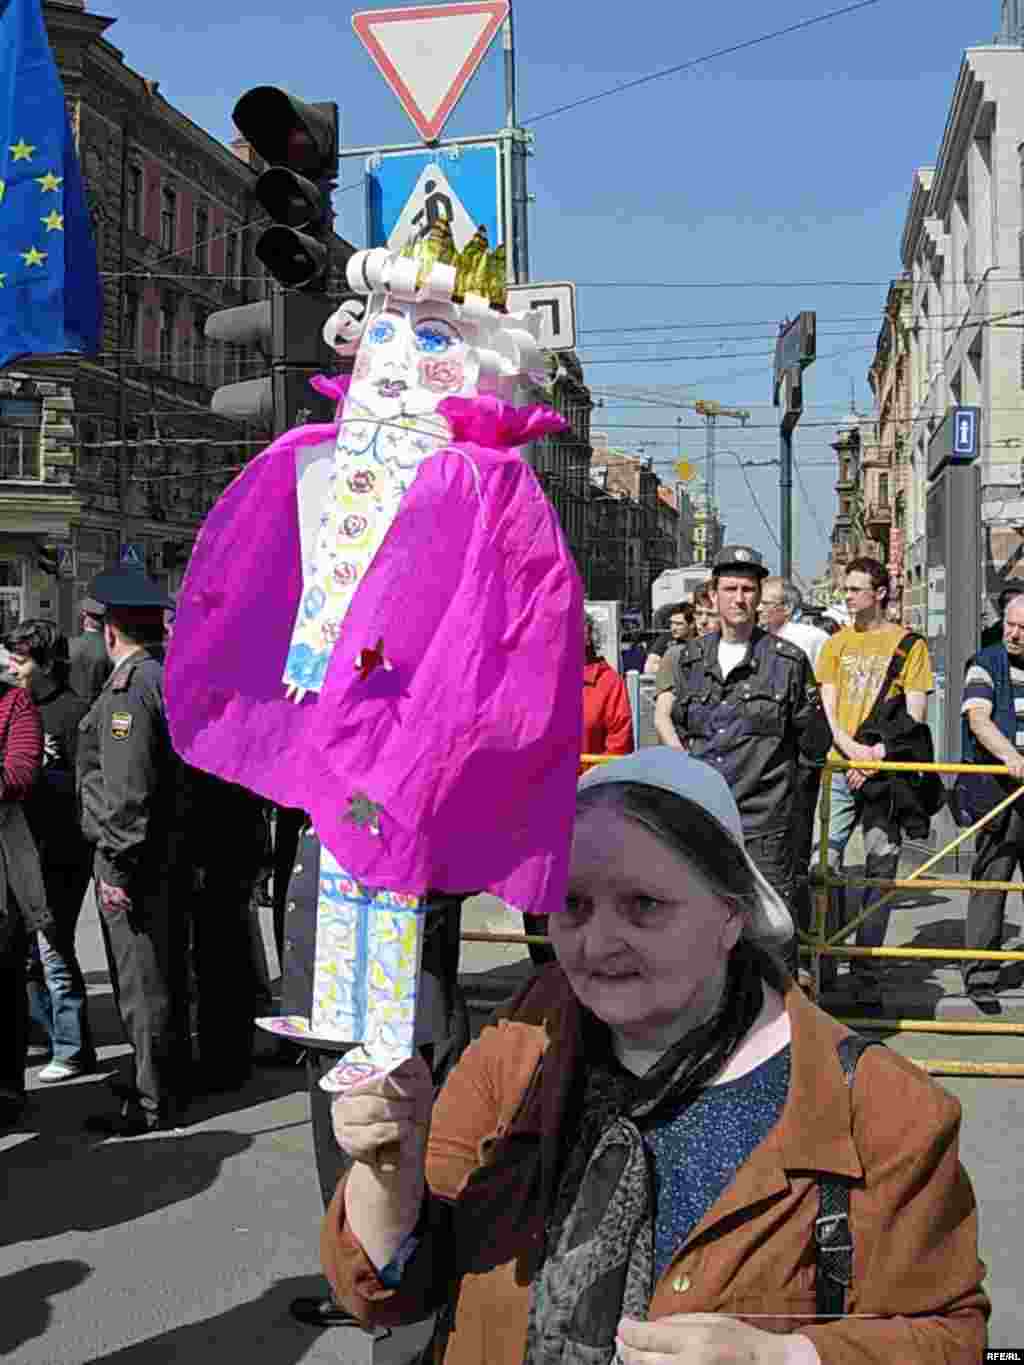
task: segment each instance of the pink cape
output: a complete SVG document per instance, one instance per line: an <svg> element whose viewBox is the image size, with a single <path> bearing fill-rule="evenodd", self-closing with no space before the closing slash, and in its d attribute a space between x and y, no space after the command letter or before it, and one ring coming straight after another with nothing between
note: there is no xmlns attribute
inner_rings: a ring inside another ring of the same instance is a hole
<svg viewBox="0 0 1024 1365"><path fill-rule="evenodd" d="M168 717L175 749L189 762L284 805L308 811L321 838L342 866L373 887L417 893L491 891L513 907L543 914L563 907L581 735L583 590L556 517L530 468L513 447L565 426L557 414L538 406L518 410L493 398L447 399L439 406L455 432L453 443L424 460L346 613L322 690L297 704L286 699L282 676L302 584L295 464L309 446L334 447L336 425L299 427L278 439L235 480L210 513L196 545L181 593L166 673ZM379 835L350 818L350 802L362 793L379 806ZM381 640L391 671L378 667L363 681L354 660Z"/></svg>

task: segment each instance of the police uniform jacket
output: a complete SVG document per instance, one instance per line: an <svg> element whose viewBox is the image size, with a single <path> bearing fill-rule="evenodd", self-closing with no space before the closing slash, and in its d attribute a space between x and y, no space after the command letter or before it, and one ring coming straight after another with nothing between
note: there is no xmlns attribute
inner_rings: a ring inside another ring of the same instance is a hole
<svg viewBox="0 0 1024 1365"><path fill-rule="evenodd" d="M72 641L69 647L69 682L72 689L89 705L97 699L112 671L112 665L107 652L103 633L98 631L87 631Z"/></svg>
<svg viewBox="0 0 1024 1365"><path fill-rule="evenodd" d="M673 654L673 720L676 731L692 756L715 765L727 782L735 797L747 836L771 834L788 828L795 791L798 756L823 759L831 738L811 667L804 652L784 639L755 627L745 657L723 678L718 660L718 632L684 644Z"/></svg>
<svg viewBox="0 0 1024 1365"><path fill-rule="evenodd" d="M183 766L172 749L164 709L162 651L141 649L119 663L80 725L77 761L77 789L83 834L96 848L95 874L109 884L123 889L134 898L160 885L174 860L183 827Z"/></svg>

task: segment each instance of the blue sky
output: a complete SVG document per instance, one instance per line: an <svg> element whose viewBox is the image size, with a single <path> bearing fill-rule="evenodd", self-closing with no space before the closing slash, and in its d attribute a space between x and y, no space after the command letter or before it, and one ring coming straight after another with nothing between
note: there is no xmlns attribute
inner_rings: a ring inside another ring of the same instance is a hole
<svg viewBox="0 0 1024 1365"><path fill-rule="evenodd" d="M515 0L520 115L537 136L530 168L532 277L579 281L580 352L594 396L605 401L593 418L621 446L642 448L669 481L678 441L686 457L702 459L705 440L698 416L679 409L629 406L608 389L676 385L681 400L705 397L753 412L749 429L722 422L718 448L756 462L778 453L769 368L776 320L805 308L818 310L819 360L805 376L805 414L795 438L802 483L794 502L796 568L806 578L823 568L835 504L831 439L854 394L859 410L871 410L866 378L888 280L900 270L899 242L913 171L936 157L964 47L990 42L998 27L999 0L881 0L863 10L537 122L532 117L624 82L837 9L843 0L744 0L698 7L660 0L629 6L590 0ZM350 28L353 6L306 0L301 7L249 0L245 17L217 16L211 1L89 0L89 7L119 20L106 34L133 68L160 81L162 93L211 134L229 140L233 102L250 85L275 84L309 100L334 99L341 105L343 141L354 146L413 142L414 130ZM717 482L729 538L757 544L777 564L778 500L777 467L740 469L737 457L720 453ZM504 121L501 43L497 41L446 128L446 135L492 132ZM364 241L363 198L359 188L338 195L338 229L355 244ZM342 183L359 182L362 164L351 159L343 165Z"/></svg>

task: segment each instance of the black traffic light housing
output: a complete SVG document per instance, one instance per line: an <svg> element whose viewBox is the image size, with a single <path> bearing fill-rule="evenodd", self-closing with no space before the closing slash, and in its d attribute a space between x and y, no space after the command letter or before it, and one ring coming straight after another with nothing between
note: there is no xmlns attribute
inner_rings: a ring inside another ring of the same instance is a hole
<svg viewBox="0 0 1024 1365"><path fill-rule="evenodd" d="M270 428L278 435L305 420L331 420L335 404L309 387L308 380L313 374L335 372L338 358L322 339L322 326L335 310L336 302L322 295L287 291L275 286L269 299L212 313L205 322L205 335L210 339L237 346L253 348L262 353L270 372L260 377L222 386L214 391L210 409L218 415Z"/></svg>
<svg viewBox="0 0 1024 1365"><path fill-rule="evenodd" d="M337 175L339 143L338 106L331 102L308 104L273 86L260 86L248 91L237 101L233 114L234 122L256 153L270 167L258 179L252 195L274 221L258 240L254 253L274 278L285 286L319 292L326 288L331 256L332 221L331 194Z"/></svg>

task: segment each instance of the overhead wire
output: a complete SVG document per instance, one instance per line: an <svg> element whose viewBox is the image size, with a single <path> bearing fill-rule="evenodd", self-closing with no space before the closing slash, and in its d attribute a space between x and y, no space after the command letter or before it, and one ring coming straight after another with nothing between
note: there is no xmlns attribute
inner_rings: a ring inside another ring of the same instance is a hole
<svg viewBox="0 0 1024 1365"><path fill-rule="evenodd" d="M747 50L873 6L881 0L857 0L857 2L810 18L765 34L720 48L708 53L628 81L527 118L522 122L527 126L557 115L583 107L609 97L696 67L721 57Z"/></svg>

